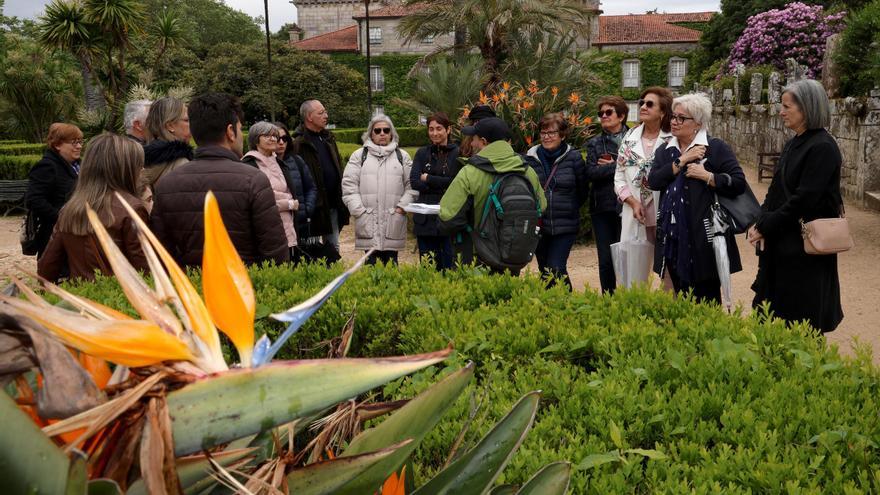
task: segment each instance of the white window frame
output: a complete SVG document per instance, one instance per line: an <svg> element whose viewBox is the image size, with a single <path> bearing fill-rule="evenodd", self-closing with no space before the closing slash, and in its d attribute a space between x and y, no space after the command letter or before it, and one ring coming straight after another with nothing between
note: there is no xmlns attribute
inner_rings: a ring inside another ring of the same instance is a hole
<svg viewBox="0 0 880 495"><path fill-rule="evenodd" d="M627 59L622 61L622 88L636 88L640 87L641 79L640 60L636 59ZM627 66L635 66L635 75L627 75Z"/></svg>
<svg viewBox="0 0 880 495"><path fill-rule="evenodd" d="M668 68L668 83L669 87L683 87L686 76L687 78L688 66L688 60L680 57L673 57L669 59ZM680 75L675 75L673 67L677 66L682 68Z"/></svg>
<svg viewBox="0 0 880 495"><path fill-rule="evenodd" d="M372 116L375 117L379 115L383 115L385 114L384 109L384 105L374 105L373 109Z"/></svg>
<svg viewBox="0 0 880 495"><path fill-rule="evenodd" d="M419 114L418 117L418 124L421 126L426 126L427 124L427 116L423 114Z"/></svg>
<svg viewBox="0 0 880 495"><path fill-rule="evenodd" d="M628 109L628 113L627 120L631 122L639 122L639 113L638 102L627 102Z"/></svg>
<svg viewBox="0 0 880 495"><path fill-rule="evenodd" d="M421 39L421 43L424 44L433 44L435 40L435 36L433 35L427 35Z"/></svg>
<svg viewBox="0 0 880 495"><path fill-rule="evenodd" d="M385 86L384 73L382 67L377 65L370 65L370 80L371 90L374 92L384 92Z"/></svg>
<svg viewBox="0 0 880 495"><path fill-rule="evenodd" d="M383 40L383 35L381 27L374 27L369 27L368 37L368 41L370 45L377 45L382 44Z"/></svg>

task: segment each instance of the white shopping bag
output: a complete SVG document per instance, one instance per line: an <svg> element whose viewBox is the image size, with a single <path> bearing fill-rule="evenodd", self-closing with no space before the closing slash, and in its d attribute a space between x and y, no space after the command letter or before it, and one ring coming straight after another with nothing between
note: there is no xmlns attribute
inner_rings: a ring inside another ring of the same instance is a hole
<svg viewBox="0 0 880 495"><path fill-rule="evenodd" d="M634 238L623 240L610 246L616 279L616 287L628 288L637 283L647 282L653 264L654 250L654 245L647 240L644 226L639 226L637 234Z"/></svg>

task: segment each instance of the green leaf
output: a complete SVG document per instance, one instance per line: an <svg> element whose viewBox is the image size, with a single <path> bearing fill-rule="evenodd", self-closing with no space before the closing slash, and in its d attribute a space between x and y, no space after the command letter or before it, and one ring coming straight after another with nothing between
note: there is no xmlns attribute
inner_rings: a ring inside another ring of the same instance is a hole
<svg viewBox="0 0 880 495"><path fill-rule="evenodd" d="M180 456L206 449L289 422L316 412L338 402L352 397L399 377L437 363L449 356L451 349L438 352L412 356L375 359L336 359L275 362L259 368L235 370L215 375L187 386L168 395L168 406L172 427L176 455Z"/></svg>
<svg viewBox="0 0 880 495"><path fill-rule="evenodd" d="M87 491L88 484L87 463L87 457L82 451L74 449L71 454L67 479L67 483L65 495L84 495Z"/></svg>
<svg viewBox="0 0 880 495"><path fill-rule="evenodd" d="M503 485L499 485L495 487L491 490L490 495L515 495L517 492L517 488L515 485L505 484Z"/></svg>
<svg viewBox="0 0 880 495"><path fill-rule="evenodd" d="M212 474L213 470L208 460L202 455L179 458L176 461L176 470L181 483L181 487L185 490L198 483L206 479L212 478ZM237 449L219 452L212 454L212 458L219 464L225 468L245 458L254 453L255 449L251 448ZM128 495L146 495L147 491L142 479L138 479L131 485L126 493Z"/></svg>
<svg viewBox="0 0 880 495"><path fill-rule="evenodd" d="M49 495L65 493L70 462L64 454L15 403L5 392L0 392L0 418L3 418L0 434L0 458L0 477L3 481L3 491L9 493L45 494Z"/></svg>
<svg viewBox="0 0 880 495"><path fill-rule="evenodd" d="M365 484L374 484L379 487L390 474L374 474L372 480L363 480L364 476L369 475L368 471L378 463L386 459L397 451L411 444L412 440L405 441L377 451L353 456L341 457L327 461L314 463L298 469L294 469L287 477L289 492L299 495L318 495L330 493L334 493L351 481L356 479Z"/></svg>
<svg viewBox="0 0 880 495"><path fill-rule="evenodd" d="M523 396L506 416L471 450L457 459L432 479L418 489L414 494L431 495L438 494L456 494L460 493L475 494L486 492L501 472L524 439L533 423L541 395L539 391L534 391Z"/></svg>
<svg viewBox="0 0 880 495"><path fill-rule="evenodd" d="M120 487L115 481L107 479L97 479L89 482L88 485L88 495L124 495Z"/></svg>
<svg viewBox="0 0 880 495"><path fill-rule="evenodd" d="M618 451L612 451L604 454L593 454L588 456L581 460L580 464L577 467L578 470L586 470L612 462L617 462L621 460L621 457Z"/></svg>
<svg viewBox="0 0 880 495"><path fill-rule="evenodd" d="M662 452L657 450L643 449L628 449L623 452L629 454L637 454L655 460L660 460L669 458Z"/></svg>
<svg viewBox="0 0 880 495"><path fill-rule="evenodd" d="M517 493L517 495L561 495L566 492L570 482L571 464L567 462L557 462L546 465L533 476Z"/></svg>
<svg viewBox="0 0 880 495"><path fill-rule="evenodd" d="M619 449L623 449L623 440L621 431L614 421L612 419L610 422L609 429L610 437L615 446Z"/></svg>
<svg viewBox="0 0 880 495"><path fill-rule="evenodd" d="M354 494L373 493L391 473L397 471L411 453L437 423L464 390L473 376L475 367L473 363L469 363L465 367L453 373L424 391L401 408L390 415L385 421L355 437L341 457L357 455L387 447L387 446L410 438L414 441L370 469L357 479L336 491L340 494Z"/></svg>

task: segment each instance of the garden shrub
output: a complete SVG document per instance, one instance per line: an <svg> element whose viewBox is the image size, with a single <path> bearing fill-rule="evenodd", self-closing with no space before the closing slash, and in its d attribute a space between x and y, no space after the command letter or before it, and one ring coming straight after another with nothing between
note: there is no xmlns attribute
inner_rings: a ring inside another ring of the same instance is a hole
<svg viewBox="0 0 880 495"><path fill-rule="evenodd" d="M429 139L427 135L427 129L425 126L403 127L395 126L400 138L400 144L405 147L410 146L419 147L429 144ZM337 143L341 143L362 144L362 136L367 128L345 128L331 130L336 138Z"/></svg>
<svg viewBox="0 0 880 495"><path fill-rule="evenodd" d="M0 156L17 155L42 155L46 148L46 144L32 143L19 143L17 144L8 144L0 145Z"/></svg>
<svg viewBox="0 0 880 495"><path fill-rule="evenodd" d="M866 96L870 90L880 84L880 0L873 0L862 9L853 13L848 17L846 26L841 34L839 51L835 54L840 76L840 87L842 94L852 96Z"/></svg>
<svg viewBox="0 0 880 495"><path fill-rule="evenodd" d="M0 154L0 180L27 180L30 169L42 158L42 155L6 155Z"/></svg>
<svg viewBox="0 0 880 495"><path fill-rule="evenodd" d="M369 266L351 278L299 332L283 351L281 358L326 356L323 342L337 335L352 312L356 313L355 335L350 352L354 356L384 356L431 351L452 343L457 351L447 363L393 382L377 393L378 399L410 397L470 360L477 364L477 379L419 448L416 455L416 475L420 480L439 470L473 406L480 405L464 438L463 448L475 444L524 392L540 388L544 394L535 425L498 482L521 483L545 463L565 458L580 467L573 472L571 493L858 493L879 491L878 456L880 377L863 349L855 359L843 359L803 324L789 329L780 321L760 315L744 318L726 315L720 308L678 299L663 291L622 290L609 297L593 291L569 294L562 286L546 290L542 281L532 276L521 278L491 276L474 267L438 274L432 268ZM251 268L258 304L257 332L277 336L284 326L265 317L268 313L300 303L342 271L337 264L329 269L316 266ZM73 287L75 292L132 312L113 279L102 278L96 283ZM655 459L601 454L632 448L660 450L666 458Z"/></svg>

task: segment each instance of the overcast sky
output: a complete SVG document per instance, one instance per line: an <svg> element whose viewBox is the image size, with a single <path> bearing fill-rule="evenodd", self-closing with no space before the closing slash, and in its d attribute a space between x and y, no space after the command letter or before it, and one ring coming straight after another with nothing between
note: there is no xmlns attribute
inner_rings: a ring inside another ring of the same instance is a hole
<svg viewBox="0 0 880 495"><path fill-rule="evenodd" d="M605 14L617 14L642 13L657 8L668 13L685 12L715 11L719 10L720 0L614 0L603 2L601 8ZM6 0L4 14L8 16L15 16L27 18L35 18L39 16L49 0ZM296 10L288 0L268 0L270 24L270 29L275 32L285 23L296 21ZM257 0L226 0L227 4L252 16L263 15L264 11L263 1Z"/></svg>

